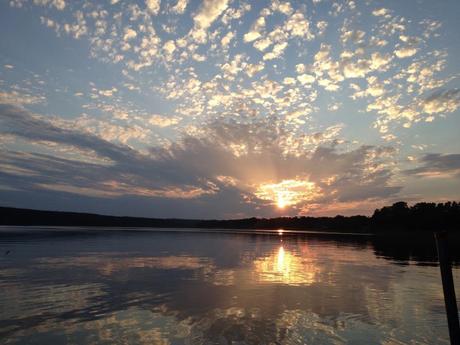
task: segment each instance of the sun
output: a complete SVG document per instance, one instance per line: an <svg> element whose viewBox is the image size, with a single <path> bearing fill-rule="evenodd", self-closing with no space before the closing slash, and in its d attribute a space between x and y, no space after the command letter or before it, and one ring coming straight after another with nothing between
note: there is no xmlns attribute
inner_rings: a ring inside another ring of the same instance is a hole
<svg viewBox="0 0 460 345"><path fill-rule="evenodd" d="M260 199L269 201L271 205L273 205L281 210L303 202L311 200L320 195L321 190L312 182L305 179L294 179L290 180L283 180L278 183L266 183L260 184L254 194Z"/></svg>
<svg viewBox="0 0 460 345"><path fill-rule="evenodd" d="M284 209L286 206L286 201L282 194L283 193L278 193L277 200L277 207L280 209Z"/></svg>

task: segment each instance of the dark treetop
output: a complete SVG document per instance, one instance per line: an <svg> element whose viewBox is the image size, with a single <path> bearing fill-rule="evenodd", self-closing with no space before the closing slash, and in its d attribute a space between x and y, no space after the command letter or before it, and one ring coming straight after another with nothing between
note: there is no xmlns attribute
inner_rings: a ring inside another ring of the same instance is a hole
<svg viewBox="0 0 460 345"><path fill-rule="evenodd" d="M370 217L360 215L347 217L339 215L332 217L310 217L306 216L298 217L258 218L251 218L227 220L166 219L110 216L82 213L34 210L5 207L0 207L0 225L23 225L68 226L142 227L185 228L211 228L234 229L274 229L321 230L363 232L391 232L410 231L457 230L460 226L460 203L456 202L437 203L420 203L410 206L405 202L398 202L390 206L386 206L380 209L375 210L374 214Z"/></svg>

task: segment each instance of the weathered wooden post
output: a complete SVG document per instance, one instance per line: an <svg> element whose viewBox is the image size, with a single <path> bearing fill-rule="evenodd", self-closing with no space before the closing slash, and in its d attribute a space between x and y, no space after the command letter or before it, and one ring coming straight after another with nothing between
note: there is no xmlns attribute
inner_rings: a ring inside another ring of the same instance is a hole
<svg viewBox="0 0 460 345"><path fill-rule="evenodd" d="M452 345L460 345L460 330L458 312L455 293L454 284L450 260L448 250L448 238L447 231L435 232L439 264L440 267L442 282L448 325L450 340Z"/></svg>

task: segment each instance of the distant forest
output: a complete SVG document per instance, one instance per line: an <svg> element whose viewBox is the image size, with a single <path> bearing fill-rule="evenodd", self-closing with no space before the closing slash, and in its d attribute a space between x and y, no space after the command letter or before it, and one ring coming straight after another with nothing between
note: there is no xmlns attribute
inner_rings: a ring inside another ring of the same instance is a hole
<svg viewBox="0 0 460 345"><path fill-rule="evenodd" d="M376 209L371 217L359 215L354 216L316 217L303 216L299 217L251 218L228 220L159 219L155 218L123 217L71 212L45 211L4 207L0 207L0 225L15 225L30 226L34 225L49 226L86 226L178 228L249 229L281 229L351 232L387 232L448 230L459 231L460 225L460 202L432 203L420 203L410 206L405 202L397 202L390 206L386 206L380 209Z"/></svg>

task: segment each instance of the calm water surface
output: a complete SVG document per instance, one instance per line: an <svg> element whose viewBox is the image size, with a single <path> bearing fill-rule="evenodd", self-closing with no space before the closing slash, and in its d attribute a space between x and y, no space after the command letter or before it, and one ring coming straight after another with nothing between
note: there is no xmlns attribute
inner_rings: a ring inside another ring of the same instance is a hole
<svg viewBox="0 0 460 345"><path fill-rule="evenodd" d="M248 234L243 231L238 233L132 231L73 229L68 230L1 228L0 236L0 343L7 344L448 344L448 335L439 270L431 237L423 241L368 236L271 233ZM460 270L455 266L454 279L459 297Z"/></svg>

